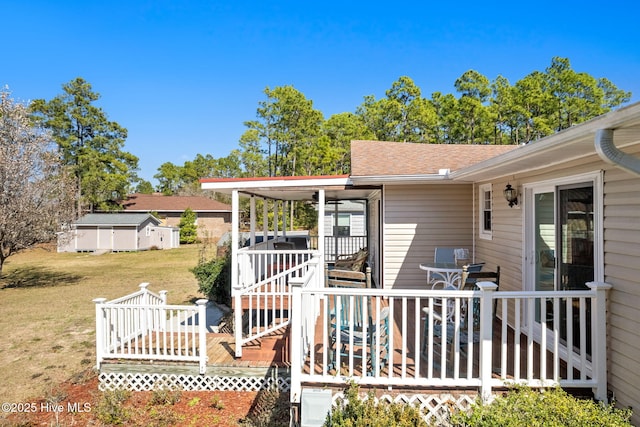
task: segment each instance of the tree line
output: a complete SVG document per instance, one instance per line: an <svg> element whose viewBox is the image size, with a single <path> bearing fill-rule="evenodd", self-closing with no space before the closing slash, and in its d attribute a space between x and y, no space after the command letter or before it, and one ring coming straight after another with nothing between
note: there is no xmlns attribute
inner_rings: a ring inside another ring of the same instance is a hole
<svg viewBox="0 0 640 427"><path fill-rule="evenodd" d="M326 119L300 91L289 85L264 89L264 100L258 102L255 118L246 122L238 147L222 158L199 154L182 165L166 162L158 168L156 188L138 176L138 158L124 149L128 129L113 121L95 104L101 96L81 77L62 85L63 92L51 100L37 99L28 105L15 102L6 87L0 91L0 273L5 259L14 253L38 243L50 241L63 226L88 211L121 209L117 201L133 191L149 193L155 191L173 194L199 191L198 179L202 177L232 177L348 174L350 170L350 140L378 140L449 144L520 144L527 143L603 114L629 101L631 94L618 88L609 80L573 70L568 59L555 56L544 72L535 71L513 84L501 75L491 81L475 70L468 70L454 82L457 95L435 92L427 99L410 77L404 76L395 81L380 100L369 94L354 111L335 114Z"/></svg>
<svg viewBox="0 0 640 427"><path fill-rule="evenodd" d="M352 112L339 113L325 119L322 112L313 107L313 102L291 85L264 89L265 98L258 102L255 119L244 122L246 130L240 138L239 147L223 158L198 154L194 160L178 165L168 162L162 164L154 177L159 183L157 190L170 194L198 191L198 177L232 177L346 174L350 172L350 140L376 140L444 144L525 144L601 115L630 101L631 93L617 88L611 81L573 70L568 58L554 57L545 71L534 71L512 85L503 75L491 80L475 70L468 70L453 83L457 94L435 92L427 99L409 76L402 76L378 99L372 95L365 96L363 103Z"/></svg>

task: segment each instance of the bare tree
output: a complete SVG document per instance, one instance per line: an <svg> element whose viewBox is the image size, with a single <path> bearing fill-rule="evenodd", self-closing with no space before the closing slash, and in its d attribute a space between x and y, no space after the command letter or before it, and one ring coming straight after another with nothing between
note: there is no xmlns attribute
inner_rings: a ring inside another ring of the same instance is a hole
<svg viewBox="0 0 640 427"><path fill-rule="evenodd" d="M61 163L56 144L52 140L49 134L41 129L33 126L29 114L28 107L11 99L7 88L0 90L0 273L7 258L20 251L41 243L52 241L63 224L68 223L73 219L74 198L73 193L74 187Z"/></svg>

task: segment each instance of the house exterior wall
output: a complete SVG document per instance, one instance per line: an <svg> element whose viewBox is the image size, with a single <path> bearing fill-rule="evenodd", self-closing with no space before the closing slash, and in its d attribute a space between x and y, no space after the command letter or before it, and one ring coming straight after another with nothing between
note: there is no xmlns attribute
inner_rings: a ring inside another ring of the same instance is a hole
<svg viewBox="0 0 640 427"><path fill-rule="evenodd" d="M207 239L216 242L227 232L231 231L231 212L197 212L197 226L198 238L203 239ZM180 217L183 212L161 212L157 213L162 217L162 226L178 227L180 222Z"/></svg>
<svg viewBox="0 0 640 427"><path fill-rule="evenodd" d="M424 289L426 278L423 271L418 268L420 263L433 261L436 247L451 247L472 249L472 189L471 185L402 185L384 186L383 259L384 264L383 275L383 288L414 289Z"/></svg>
<svg viewBox="0 0 640 427"><path fill-rule="evenodd" d="M508 182L520 185L603 170L603 202L604 280L614 286L608 296L608 374L609 390L613 392L619 407L640 407L640 303L640 212L640 177L603 162L595 154L589 158L565 163L556 167L509 177ZM522 290L524 278L523 269L523 250L524 208L509 208L502 195L508 179L492 180L494 225L492 240L479 239L476 231L476 254L478 260L487 262L487 270L499 264L501 268L500 290ZM640 156L640 144L631 148L627 147L624 151ZM631 420L636 424L640 424L640 414L637 410ZM476 230L478 226L479 213L476 205L475 210Z"/></svg>

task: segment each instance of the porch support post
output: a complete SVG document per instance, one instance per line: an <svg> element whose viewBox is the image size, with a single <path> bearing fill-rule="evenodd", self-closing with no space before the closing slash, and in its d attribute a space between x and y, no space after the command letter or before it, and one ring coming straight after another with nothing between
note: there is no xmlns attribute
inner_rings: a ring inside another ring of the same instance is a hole
<svg viewBox="0 0 640 427"><path fill-rule="evenodd" d="M256 204L255 197L252 195L250 199L250 246L255 248L256 240Z"/></svg>
<svg viewBox="0 0 640 427"><path fill-rule="evenodd" d="M266 199L263 199L263 241L265 246L264 247L266 250L267 246L266 246L268 239L269 224L268 217L268 199L264 198Z"/></svg>
<svg viewBox="0 0 640 427"><path fill-rule="evenodd" d="M275 242L278 237L279 233L279 209L280 201L278 200L274 200L273 211L273 224L274 236L274 240Z"/></svg>
<svg viewBox="0 0 640 427"><path fill-rule="evenodd" d="M301 375L302 363L301 359L302 341L302 280L291 280L290 283L292 295L291 305L290 330L290 350L291 370L290 379L291 383L290 388L290 403L299 403L301 394Z"/></svg>
<svg viewBox="0 0 640 427"><path fill-rule="evenodd" d="M232 296L234 299L234 310L235 340L235 356L238 358L242 356L242 347L241 343L242 337L242 300L239 279L238 257L239 243L239 194L238 190L232 190L232 199L231 250L231 278Z"/></svg>
<svg viewBox="0 0 640 427"><path fill-rule="evenodd" d="M479 346L480 366L480 370L479 374L481 382L481 388L480 393L483 401L487 402L491 399L492 391L491 383L492 375L492 358L493 312L493 294L498 287L495 283L485 281L476 283L482 294L480 300L480 341Z"/></svg>
<svg viewBox="0 0 640 427"><path fill-rule="evenodd" d="M286 239L287 231L287 218L288 202L283 200L282 205L282 227L283 235Z"/></svg>
<svg viewBox="0 0 640 427"><path fill-rule="evenodd" d="M607 330L606 313L606 293L613 285L604 282L589 282L585 284L595 293L595 307L592 307L592 338L593 342L592 349L592 362L593 376L597 384L593 391L595 398L600 401L607 401L607 349L606 334Z"/></svg>
<svg viewBox="0 0 640 427"><path fill-rule="evenodd" d="M104 318L104 314L103 310L104 304L107 300L106 298L97 298L92 301L95 303L96 323L96 369L100 370L101 364L104 358L105 336Z"/></svg>
<svg viewBox="0 0 640 427"><path fill-rule="evenodd" d="M321 264L319 265L324 266L325 262L325 229L324 225L325 209L325 189L319 189L318 194L318 218L317 222L318 226L318 250L320 258ZM324 271L324 268L320 268L319 271Z"/></svg>
<svg viewBox="0 0 640 427"><path fill-rule="evenodd" d="M201 375L206 373L208 357L207 354L207 350L206 335L207 331L206 322L206 306L209 300L205 299L198 299L196 302L198 309L198 325L199 347L199 372Z"/></svg>

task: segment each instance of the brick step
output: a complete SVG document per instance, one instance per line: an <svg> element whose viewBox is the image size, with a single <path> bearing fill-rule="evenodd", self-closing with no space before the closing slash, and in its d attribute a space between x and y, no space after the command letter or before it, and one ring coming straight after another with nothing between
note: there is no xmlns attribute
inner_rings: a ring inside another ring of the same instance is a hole
<svg viewBox="0 0 640 427"><path fill-rule="evenodd" d="M255 361L259 361L263 362L267 361L278 366L289 366L289 344L288 335L277 335L264 337L257 339L243 347L242 360L248 362Z"/></svg>

